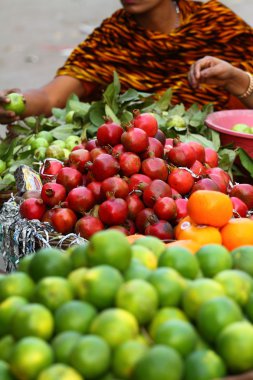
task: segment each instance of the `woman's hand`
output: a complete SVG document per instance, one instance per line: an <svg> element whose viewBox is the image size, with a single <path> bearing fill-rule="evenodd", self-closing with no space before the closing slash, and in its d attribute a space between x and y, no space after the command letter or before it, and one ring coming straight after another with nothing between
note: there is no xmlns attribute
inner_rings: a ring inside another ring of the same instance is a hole
<svg viewBox="0 0 253 380"><path fill-rule="evenodd" d="M197 88L199 87L201 83L205 83L220 86L225 88L229 85L233 78L236 74L236 69L229 63L223 60L211 56L207 56L197 61L191 66L188 77L190 83L192 87Z"/></svg>
<svg viewBox="0 0 253 380"><path fill-rule="evenodd" d="M11 90L0 91L0 124L10 124L20 119L20 117L15 114L16 113L12 111L8 111L4 109L4 106L10 102L10 101L6 96L11 93L15 92L16 93L20 93L22 92L18 89L9 89Z"/></svg>

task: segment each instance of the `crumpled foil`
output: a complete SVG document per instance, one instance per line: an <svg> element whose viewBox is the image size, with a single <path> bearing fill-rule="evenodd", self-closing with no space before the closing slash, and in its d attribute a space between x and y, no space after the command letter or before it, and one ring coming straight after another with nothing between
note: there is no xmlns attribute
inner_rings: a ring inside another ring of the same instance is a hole
<svg viewBox="0 0 253 380"><path fill-rule="evenodd" d="M20 205L20 201L13 197L10 200L4 203L0 212L0 239L1 253L3 257L6 268L5 267L6 272L10 272L15 271L21 258L32 253L36 252L39 248L52 246L60 248L68 241L68 246L88 243L86 242L88 241L73 233L66 235L57 234L51 225L47 222L43 223L38 220L29 220L22 218L19 212Z"/></svg>

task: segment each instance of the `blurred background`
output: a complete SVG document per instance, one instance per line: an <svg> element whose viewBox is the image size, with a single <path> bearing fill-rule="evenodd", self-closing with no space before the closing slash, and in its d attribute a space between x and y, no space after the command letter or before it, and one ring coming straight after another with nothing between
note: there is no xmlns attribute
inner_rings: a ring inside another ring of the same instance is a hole
<svg viewBox="0 0 253 380"><path fill-rule="evenodd" d="M0 23L0 89L15 87L25 89L39 86L44 84L54 76L56 69L62 65L72 48L81 41L105 18L121 6L120 0L21 0L1 0ZM253 26L253 0L222 0L227 5Z"/></svg>

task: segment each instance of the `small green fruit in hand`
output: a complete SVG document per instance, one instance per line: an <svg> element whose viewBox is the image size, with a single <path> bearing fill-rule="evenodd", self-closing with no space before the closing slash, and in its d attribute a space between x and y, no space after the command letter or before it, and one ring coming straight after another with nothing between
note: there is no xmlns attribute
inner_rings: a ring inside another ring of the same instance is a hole
<svg viewBox="0 0 253 380"><path fill-rule="evenodd" d="M7 164L6 166L6 162L0 159L0 174L1 174L5 171Z"/></svg>
<svg viewBox="0 0 253 380"><path fill-rule="evenodd" d="M253 129L246 124L240 123L238 123L234 125L232 129L234 131L236 131L242 133L252 133L251 130Z"/></svg>
<svg viewBox="0 0 253 380"><path fill-rule="evenodd" d="M44 138L40 137L36 138L34 138L36 139L31 142L31 149L34 150L38 148L45 147L46 149L49 145L48 141Z"/></svg>
<svg viewBox="0 0 253 380"><path fill-rule="evenodd" d="M23 95L18 93L11 93L7 95L6 98L10 100L10 102L4 105L4 109L7 111L12 111L17 115L21 115L25 110L25 103L23 97Z"/></svg>

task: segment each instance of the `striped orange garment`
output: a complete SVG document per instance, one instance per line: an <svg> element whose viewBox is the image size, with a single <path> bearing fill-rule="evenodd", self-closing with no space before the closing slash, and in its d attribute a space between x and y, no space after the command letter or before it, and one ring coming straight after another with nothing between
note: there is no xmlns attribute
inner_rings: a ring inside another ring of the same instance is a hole
<svg viewBox="0 0 253 380"><path fill-rule="evenodd" d="M197 2L190 0L178 0L181 20L180 26L172 31L169 35L145 29L139 26L131 15L122 8L102 23L86 40L73 50L63 67L58 70L57 75L67 75L77 78L90 85L90 90L95 94L97 87L104 87L113 81L113 71L117 71L124 91L128 88L134 88L139 91L154 92L160 93L169 88L173 89L173 103L183 102L187 107L194 103L204 104L213 103L216 109L229 108L230 95L221 89L209 85L198 90L190 88L187 77L190 65L207 54L226 60L236 66L253 73L253 29L231 10L216 0L210 0L205 3Z"/></svg>

